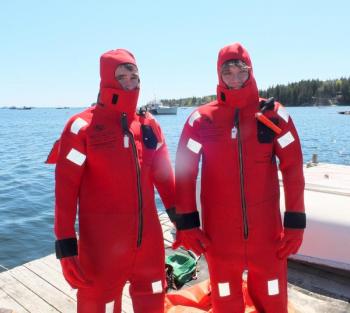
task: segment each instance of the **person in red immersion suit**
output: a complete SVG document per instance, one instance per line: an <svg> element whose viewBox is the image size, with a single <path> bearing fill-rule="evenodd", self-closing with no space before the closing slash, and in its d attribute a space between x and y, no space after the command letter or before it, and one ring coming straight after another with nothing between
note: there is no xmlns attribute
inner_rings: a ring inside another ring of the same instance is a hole
<svg viewBox="0 0 350 313"><path fill-rule="evenodd" d="M74 116L69 120L59 140L49 158L48 163L56 163L55 214L56 253L61 262L64 277L73 288L78 288L77 297L78 313L96 313L105 312L106 307L114 307L114 313L121 312L121 298L124 285L129 281L131 297L135 313L159 313L164 311L165 264L163 236L155 204L154 186L156 187L169 214L174 211L175 195L174 177L164 137L159 126L150 113L144 112L136 115L136 108L139 92L139 76L135 60L132 54L126 50L118 49L102 54L100 61L100 90L97 104ZM79 238L76 237L75 224L77 209L79 220Z"/></svg>
<svg viewBox="0 0 350 313"><path fill-rule="evenodd" d="M248 290L258 312L271 313L287 313L287 257L297 252L301 244L306 223L303 194L304 185L302 153L298 136L292 120L283 106L272 99L267 100L259 98L257 86L254 78L251 61L247 51L237 42L223 48L219 52L217 66L219 81L217 88L217 100L201 106L192 113L185 124L177 150L175 176L176 180L176 191L177 237L174 248L181 245L199 254L205 253L208 264L212 290L213 311L219 313L244 313L244 305L242 295L242 272L248 270ZM281 219L279 203L279 191L278 166L282 173L286 208L283 225ZM202 230L196 204L196 181L200 158L201 160L201 202Z"/></svg>

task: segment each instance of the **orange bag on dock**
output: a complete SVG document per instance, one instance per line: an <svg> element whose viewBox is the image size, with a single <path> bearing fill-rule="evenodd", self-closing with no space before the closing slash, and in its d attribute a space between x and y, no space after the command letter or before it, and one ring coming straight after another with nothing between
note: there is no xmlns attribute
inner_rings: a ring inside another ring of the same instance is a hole
<svg viewBox="0 0 350 313"><path fill-rule="evenodd" d="M166 294L165 301L165 309L164 313L212 313L210 294L210 280L206 280L202 282L174 293ZM258 313L256 310L248 293L247 285L246 281L243 281L242 290L243 288L243 294L245 305L245 313ZM295 312L289 302L288 307L288 312L293 313Z"/></svg>

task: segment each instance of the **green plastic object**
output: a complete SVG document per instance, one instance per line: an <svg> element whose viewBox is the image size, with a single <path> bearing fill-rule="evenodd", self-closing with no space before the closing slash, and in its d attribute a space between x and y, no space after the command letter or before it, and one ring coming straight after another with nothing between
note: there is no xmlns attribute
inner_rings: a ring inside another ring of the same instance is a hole
<svg viewBox="0 0 350 313"><path fill-rule="evenodd" d="M185 255L185 254L179 252L175 252L175 253L166 257L165 263L173 269L172 273L174 278L174 281L177 287L179 287L183 285L187 282L193 279L193 278L196 274L196 265L197 263L195 259L189 255Z"/></svg>

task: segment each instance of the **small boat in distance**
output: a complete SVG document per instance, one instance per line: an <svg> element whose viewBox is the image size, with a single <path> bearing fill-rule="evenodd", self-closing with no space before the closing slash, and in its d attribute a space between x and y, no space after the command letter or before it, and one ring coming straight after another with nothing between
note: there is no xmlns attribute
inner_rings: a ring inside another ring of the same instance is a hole
<svg viewBox="0 0 350 313"><path fill-rule="evenodd" d="M153 114L158 115L162 114L165 115L176 115L177 113L177 106L164 106L161 101L159 101L153 100L146 104L147 111L148 111Z"/></svg>
<svg viewBox="0 0 350 313"><path fill-rule="evenodd" d="M340 111L338 112L339 114L350 115L350 111Z"/></svg>

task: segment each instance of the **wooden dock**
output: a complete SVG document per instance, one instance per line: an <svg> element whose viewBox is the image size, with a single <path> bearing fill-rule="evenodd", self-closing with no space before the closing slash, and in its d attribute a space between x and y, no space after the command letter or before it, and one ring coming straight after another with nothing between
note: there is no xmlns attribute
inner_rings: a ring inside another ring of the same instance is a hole
<svg viewBox="0 0 350 313"><path fill-rule="evenodd" d="M62 275L59 261L52 254L45 257L27 263L0 274L0 313L46 313L53 312L72 313L76 312L76 292L67 284ZM350 313L350 272L344 271L329 271L330 268L314 267L307 264L291 260L289 264L289 298L294 308L296 313ZM324 193L335 201L346 199L345 204L350 211L350 167L327 165L321 165L305 169L306 183L306 202L316 197L310 197L311 193ZM160 219L163 230L166 253L171 253L171 244L174 239L172 226L165 213L160 213ZM131 300L128 291L128 285L126 285L123 294L123 307L122 312L133 313ZM208 275L205 259L201 259L199 269L199 280L207 279ZM106 313L113 313L113 308L107 304ZM311 205L322 208L322 199L316 204ZM347 240L343 247L348 246Z"/></svg>
<svg viewBox="0 0 350 313"><path fill-rule="evenodd" d="M53 253L45 257L29 262L5 272L0 273L0 313L47 313L51 312L76 313L76 291L69 286L62 275L60 264ZM165 248L170 248L174 237L171 233L172 225L168 219L166 214L160 214L164 237ZM122 303L123 308L122 312L133 313L132 305L128 290L129 286L126 285L123 292ZM107 305L106 309L106 313L113 313L113 308Z"/></svg>

